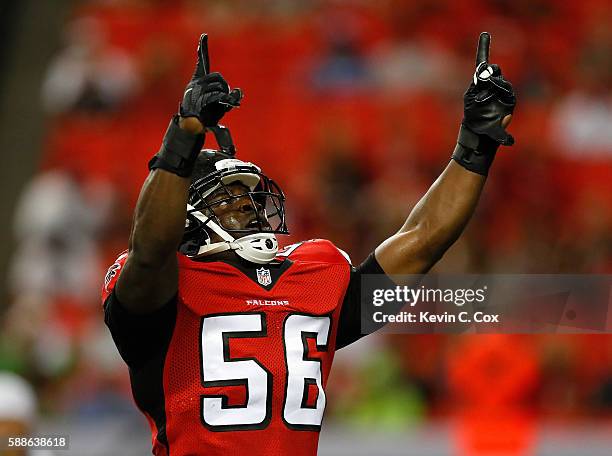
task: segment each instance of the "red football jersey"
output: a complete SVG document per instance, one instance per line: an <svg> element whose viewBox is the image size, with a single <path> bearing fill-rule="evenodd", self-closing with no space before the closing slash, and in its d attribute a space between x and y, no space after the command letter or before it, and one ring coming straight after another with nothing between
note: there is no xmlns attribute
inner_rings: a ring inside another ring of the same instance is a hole
<svg viewBox="0 0 612 456"><path fill-rule="evenodd" d="M153 436L153 455L266 455L312 456L316 454L320 428L326 403L325 388L335 351L339 316L352 271L348 258L328 240L314 240L292 245L280 252L275 262L267 265L252 265L245 262L195 261L179 254L179 285L177 298L156 316L137 317L120 308L112 291L128 254L121 255L107 274L102 298L106 305L107 318L118 320L108 326L129 367L135 401L150 423ZM129 352L138 345L137 354ZM154 343L142 342L149 337ZM151 327L147 321L155 319Z"/></svg>

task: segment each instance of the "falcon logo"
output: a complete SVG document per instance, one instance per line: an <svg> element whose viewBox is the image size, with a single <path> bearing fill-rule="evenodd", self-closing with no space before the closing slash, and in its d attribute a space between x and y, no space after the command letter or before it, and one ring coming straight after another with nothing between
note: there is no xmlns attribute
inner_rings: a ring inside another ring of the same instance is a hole
<svg viewBox="0 0 612 456"><path fill-rule="evenodd" d="M109 285L112 280L116 275L118 271L121 267L121 265L119 262L115 262L108 270L105 276L104 283L104 287L107 292L109 291L108 288Z"/></svg>
<svg viewBox="0 0 612 456"><path fill-rule="evenodd" d="M263 268L256 269L258 283L262 285L263 286L267 286L271 284L272 282L271 273L270 275L270 270L262 267Z"/></svg>

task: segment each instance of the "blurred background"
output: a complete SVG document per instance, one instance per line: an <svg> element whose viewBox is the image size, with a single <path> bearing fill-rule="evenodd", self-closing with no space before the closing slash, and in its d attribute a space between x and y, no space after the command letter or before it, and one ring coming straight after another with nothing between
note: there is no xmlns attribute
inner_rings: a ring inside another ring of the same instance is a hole
<svg viewBox="0 0 612 456"><path fill-rule="evenodd" d="M491 58L515 86L519 102L510 130L517 145L500 149L477 213L462 237L435 269L442 273L612 273L612 4L606 0L462 0L261 0L140 0L26 1L0 3L0 144L3 155L0 240L0 372L0 430L12 425L71 435L71 455L141 455L151 453L148 425L132 403L127 372L104 325L99 294L105 271L126 246L132 211L151 156L155 153L193 69L198 35L208 32L212 67L245 92L243 106L226 116L241 159L257 162L287 193L290 235L282 244L315 237L328 238L350 253L355 265L401 225L408 212L449 161L462 115L462 93L470 82L478 34L485 29L492 34ZM328 386L328 405L319 454L504 455L612 455L612 337L604 335L526 336L373 335L338 353Z"/></svg>

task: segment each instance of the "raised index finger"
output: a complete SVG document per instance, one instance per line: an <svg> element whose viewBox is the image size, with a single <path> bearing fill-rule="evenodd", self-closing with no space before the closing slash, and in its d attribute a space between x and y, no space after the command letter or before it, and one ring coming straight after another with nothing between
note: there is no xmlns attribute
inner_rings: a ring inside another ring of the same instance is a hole
<svg viewBox="0 0 612 456"><path fill-rule="evenodd" d="M210 65L208 51L208 38L207 34L202 34L199 40L198 51L198 56L196 68L196 76L203 76L209 74L210 70Z"/></svg>
<svg viewBox="0 0 612 456"><path fill-rule="evenodd" d="M482 32L479 38L477 51L476 62L476 66L480 65L483 62L488 62L489 56L489 50L491 38L489 32Z"/></svg>

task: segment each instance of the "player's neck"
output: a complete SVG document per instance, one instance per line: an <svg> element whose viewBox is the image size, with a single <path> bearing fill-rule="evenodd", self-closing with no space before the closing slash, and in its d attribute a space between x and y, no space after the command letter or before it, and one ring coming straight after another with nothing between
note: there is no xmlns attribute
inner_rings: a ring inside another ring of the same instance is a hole
<svg viewBox="0 0 612 456"><path fill-rule="evenodd" d="M244 267L248 267L255 266L256 264L246 260L237 255L234 250L227 250L222 252L221 252L199 258L198 261L211 262L215 261L219 261L226 262L230 264L239 264Z"/></svg>
<svg viewBox="0 0 612 456"><path fill-rule="evenodd" d="M219 261L228 263L236 266L240 266L244 268L260 267L264 265L252 262L245 259L237 255L233 249L225 251L202 257L196 259L196 261L209 262ZM272 265L279 265L281 262L274 260L268 264Z"/></svg>
<svg viewBox="0 0 612 456"><path fill-rule="evenodd" d="M204 257L203 260L207 261L221 261L234 262L242 260L235 252L234 250L227 250L222 252L217 253Z"/></svg>

